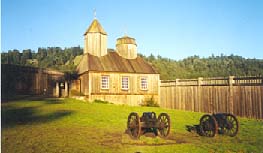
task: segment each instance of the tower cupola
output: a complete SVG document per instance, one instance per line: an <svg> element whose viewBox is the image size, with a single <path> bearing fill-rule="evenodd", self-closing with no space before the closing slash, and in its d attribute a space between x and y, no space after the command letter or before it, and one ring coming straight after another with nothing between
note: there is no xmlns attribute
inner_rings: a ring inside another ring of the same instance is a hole
<svg viewBox="0 0 263 153"><path fill-rule="evenodd" d="M118 38L116 44L116 50L119 55L127 59L133 59L137 58L137 45L135 39L127 36L123 36L125 37Z"/></svg>
<svg viewBox="0 0 263 153"><path fill-rule="evenodd" d="M107 54L107 34L103 28L102 27L98 20L95 18L89 27L84 34L84 54L89 53L95 56L103 56Z"/></svg>

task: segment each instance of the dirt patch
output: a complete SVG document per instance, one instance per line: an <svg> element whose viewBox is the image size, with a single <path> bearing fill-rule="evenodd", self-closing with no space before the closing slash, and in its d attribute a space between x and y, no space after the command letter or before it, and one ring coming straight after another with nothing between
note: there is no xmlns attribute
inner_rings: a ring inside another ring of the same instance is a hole
<svg viewBox="0 0 263 153"><path fill-rule="evenodd" d="M185 137L189 137L189 135L185 134L170 134L166 139L166 140L170 140L175 141L180 144L183 143L188 143L186 139L185 138Z"/></svg>
<svg viewBox="0 0 263 153"><path fill-rule="evenodd" d="M176 143L179 144L187 143L188 142L183 139L178 139L177 138Z"/></svg>
<svg viewBox="0 0 263 153"><path fill-rule="evenodd" d="M136 143L131 144L127 143L122 143L123 145L136 146L160 146L173 145L178 144L176 143L163 143L153 144L149 144L145 143L145 144L140 143L136 144Z"/></svg>
<svg viewBox="0 0 263 153"><path fill-rule="evenodd" d="M161 138L157 136L155 137L150 136L146 135L142 135L138 140L131 139L128 134L123 134L122 139L122 145L135 146L159 146L174 145L179 144L188 143L188 141L182 137L184 137L187 135L182 136L182 135L171 134L166 138Z"/></svg>
<svg viewBox="0 0 263 153"><path fill-rule="evenodd" d="M107 146L112 147L117 144L121 144L121 142L122 134L116 133L106 133L108 134L104 134L104 135L101 139L100 144L104 146Z"/></svg>

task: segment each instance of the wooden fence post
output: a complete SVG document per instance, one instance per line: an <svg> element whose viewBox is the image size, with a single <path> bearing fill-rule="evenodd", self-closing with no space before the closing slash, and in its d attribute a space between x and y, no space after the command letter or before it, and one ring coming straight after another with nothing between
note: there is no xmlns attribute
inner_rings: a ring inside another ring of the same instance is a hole
<svg viewBox="0 0 263 153"><path fill-rule="evenodd" d="M204 110L204 109L200 107L203 106L202 97L202 90L203 78L202 77L198 77L198 112L203 112Z"/></svg>
<svg viewBox="0 0 263 153"><path fill-rule="evenodd" d="M177 107L178 105L177 109L181 109L181 105L182 101L180 101L182 95L178 93L181 91L178 89L179 81L181 79L176 79L175 85L176 95L175 99L176 97L175 102L176 103L178 103Z"/></svg>
<svg viewBox="0 0 263 153"><path fill-rule="evenodd" d="M203 83L203 77L198 77L198 86L201 86Z"/></svg>
<svg viewBox="0 0 263 153"><path fill-rule="evenodd" d="M175 85L178 86L179 84L179 79L176 79L176 81Z"/></svg>
<svg viewBox="0 0 263 153"><path fill-rule="evenodd" d="M229 76L229 82L228 80L229 88L229 109L230 113L233 113L234 111L233 106L234 108L233 103L233 90L234 76Z"/></svg>
<svg viewBox="0 0 263 153"><path fill-rule="evenodd" d="M158 102L157 100L158 105L162 107L161 104L161 81L158 77Z"/></svg>

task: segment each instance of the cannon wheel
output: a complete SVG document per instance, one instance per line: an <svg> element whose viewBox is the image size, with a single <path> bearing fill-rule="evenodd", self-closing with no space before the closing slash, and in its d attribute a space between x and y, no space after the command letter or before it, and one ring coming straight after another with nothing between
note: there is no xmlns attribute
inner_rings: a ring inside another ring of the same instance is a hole
<svg viewBox="0 0 263 153"><path fill-rule="evenodd" d="M166 113L161 113L158 117L159 126L158 128L160 136L161 137L163 138L168 136L168 135L170 131L170 118L168 114Z"/></svg>
<svg viewBox="0 0 263 153"><path fill-rule="evenodd" d="M137 139L141 136L140 135L141 129L140 118L138 114L134 112L132 112L128 117L127 126L128 132L129 130L129 135L132 137L130 138Z"/></svg>
<svg viewBox="0 0 263 153"><path fill-rule="evenodd" d="M239 128L239 124L237 119L234 115L230 114L227 114L226 117L226 125L224 125L223 129L223 133L227 135L232 137L235 136L238 132Z"/></svg>
<svg viewBox="0 0 263 153"><path fill-rule="evenodd" d="M212 137L213 137L217 134L218 130L218 125L216 120L213 116L206 114L207 115L203 115L200 120L200 131L203 136Z"/></svg>

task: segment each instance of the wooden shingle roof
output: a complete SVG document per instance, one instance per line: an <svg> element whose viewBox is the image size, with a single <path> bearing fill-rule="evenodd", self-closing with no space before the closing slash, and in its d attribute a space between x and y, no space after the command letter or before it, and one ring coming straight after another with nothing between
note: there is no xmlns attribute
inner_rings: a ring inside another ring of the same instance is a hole
<svg viewBox="0 0 263 153"><path fill-rule="evenodd" d="M122 44L133 44L137 45L134 38L132 38L127 36L123 36L125 37L118 38L116 44L116 46Z"/></svg>
<svg viewBox="0 0 263 153"><path fill-rule="evenodd" d="M132 73L155 74L159 74L158 73L153 67L153 66L148 63L138 56L136 59L126 59L120 56L117 52L113 51L108 51L108 54L102 57L94 56L88 53L83 55L83 56L77 68L78 73L80 74L84 73L88 71L109 72L113 72Z"/></svg>
<svg viewBox="0 0 263 153"><path fill-rule="evenodd" d="M106 35L107 35L106 31L103 29L101 25L97 19L94 19L90 26L89 27L84 34L85 35L88 33L100 33Z"/></svg>

